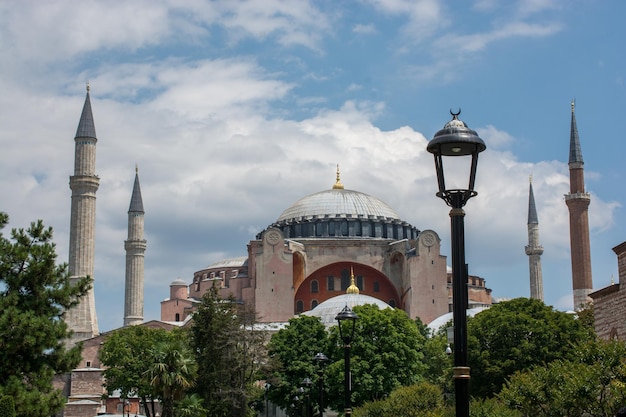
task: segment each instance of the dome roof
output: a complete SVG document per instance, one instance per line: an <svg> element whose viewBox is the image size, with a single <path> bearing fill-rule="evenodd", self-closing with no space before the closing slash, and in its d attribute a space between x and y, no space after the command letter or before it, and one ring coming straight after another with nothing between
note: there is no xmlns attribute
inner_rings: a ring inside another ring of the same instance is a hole
<svg viewBox="0 0 626 417"><path fill-rule="evenodd" d="M320 317L322 323L328 327L337 324L335 318L337 315L346 305L352 309L356 306L370 304L376 305L379 309L392 308L390 305L379 299L367 295L356 293L347 293L331 298L321 303L311 310L302 313L302 315Z"/></svg>
<svg viewBox="0 0 626 417"><path fill-rule="evenodd" d="M329 190L325 190L305 197L299 200L291 206L284 210L277 220L277 222L281 222L291 220L302 220L320 218L366 218L400 219L397 213L388 205L379 199L357 191L335 188Z"/></svg>
<svg viewBox="0 0 626 417"><path fill-rule="evenodd" d="M396 240L417 238L419 230L401 219L391 207L379 199L361 192L345 189L340 180L339 172L337 168L337 179L332 189L321 191L302 198L285 210L269 228L276 228L281 230L286 238L314 238L391 239ZM262 233L258 233L257 239L261 239Z"/></svg>

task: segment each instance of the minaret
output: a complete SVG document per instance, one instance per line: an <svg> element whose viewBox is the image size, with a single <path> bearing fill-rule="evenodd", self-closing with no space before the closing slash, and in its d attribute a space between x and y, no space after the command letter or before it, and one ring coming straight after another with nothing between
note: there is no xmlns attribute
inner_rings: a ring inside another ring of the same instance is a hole
<svg viewBox="0 0 626 417"><path fill-rule="evenodd" d="M87 84L87 93L75 139L75 152L74 175L70 176L71 204L70 236L69 249L69 264L70 282L75 283L81 278L88 276L94 279L95 230L96 210L96 192L99 186L99 177L95 174L96 148L97 141L93 119L89 91L89 84ZM73 334L68 343L72 345L78 342L95 336L99 333L98 328L95 303L94 281L90 290L80 300L78 305L65 312L65 320Z"/></svg>
<svg viewBox="0 0 626 417"><path fill-rule="evenodd" d="M539 242L539 225L532 184L532 175L529 181L529 194L528 217L527 227L528 229L528 244L525 248L525 252L529 257L530 294L530 298L537 299L543 301L543 286L542 279L541 256L543 253L543 248Z"/></svg>
<svg viewBox="0 0 626 417"><path fill-rule="evenodd" d="M128 238L125 242L126 258L125 291L124 326L141 324L143 321L143 316L144 296L143 292L144 282L144 255L146 248L146 241L144 238L144 212L138 174L138 168L136 168L136 172L132 194L128 214Z"/></svg>
<svg viewBox="0 0 626 417"><path fill-rule="evenodd" d="M592 292L592 278L588 213L588 207L590 203L590 194L585 192L584 177L584 165L575 116L575 101L571 102L571 122L569 160L570 184L570 192L564 196L570 215L570 242L572 273L574 308L576 311L593 300L587 295Z"/></svg>

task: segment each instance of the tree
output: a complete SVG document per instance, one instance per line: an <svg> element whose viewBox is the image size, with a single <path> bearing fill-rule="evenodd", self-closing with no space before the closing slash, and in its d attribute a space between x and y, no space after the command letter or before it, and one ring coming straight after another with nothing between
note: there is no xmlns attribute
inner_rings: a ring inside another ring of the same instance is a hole
<svg viewBox="0 0 626 417"><path fill-rule="evenodd" d="M276 333L272 336L268 345L268 354L275 364L275 368L271 370L270 380L271 386L269 396L272 401L286 410L297 394L296 392L305 378L310 378L314 383L313 387L317 387L319 383L313 358L318 352L329 352L328 335L325 327L317 316L301 316L290 319L287 326ZM309 400L312 408L317 409L319 404L317 390L313 390L309 395Z"/></svg>
<svg viewBox="0 0 626 417"><path fill-rule="evenodd" d="M77 305L78 301L90 288L90 278L84 278L74 285L70 283L67 264L56 265L56 254L52 228L47 228L41 220L32 223L28 229L13 229L9 240L0 233L0 335L0 395L12 396L17 414L35 417L47 417L62 409L65 402L61 391L53 388L53 379L56 374L66 373L77 366L80 361L81 345L66 349L65 343L71 333L63 319L63 312ZM0 212L0 231L8 224L8 214Z"/></svg>
<svg viewBox="0 0 626 417"><path fill-rule="evenodd" d="M217 417L224 416L244 417L252 411L248 405L252 385L257 379L259 369L266 362L264 345L266 334L256 326L256 312L249 310L248 306L239 304L232 299L223 299L219 296L217 288L211 288L204 295L200 304L194 313L191 331L191 343L198 365L198 379L195 391L203 400L209 415Z"/></svg>
<svg viewBox="0 0 626 417"><path fill-rule="evenodd" d="M171 332L164 329L149 328L144 326L129 326L112 332L106 339L100 351L100 360L106 368L104 372L105 386L109 394L118 389L121 397L126 398L136 395L142 403L148 417L155 415L154 404L152 400L157 398L159 394L152 385L146 374L155 360L151 356L151 348L160 341L167 340L176 340L184 337L183 330L175 329Z"/></svg>
<svg viewBox="0 0 626 417"><path fill-rule="evenodd" d="M356 407L366 401L384 398L398 387L412 385L423 380L425 368L423 351L426 339L420 331L415 321L411 320L405 312L399 309L380 309L373 304L354 306L354 312L360 317L356 322L354 339L351 344L352 402ZM338 327L334 325L330 334L330 344L336 348L331 354L336 361L329 368L329 381L338 383L336 390L329 395L329 403L339 409L343 408L342 384L344 380L343 363L343 342L340 341Z"/></svg>
<svg viewBox="0 0 626 417"><path fill-rule="evenodd" d="M355 407L366 402L384 398L396 388L411 385L423 379L424 366L423 361L423 349L425 338L420 332L416 323L401 310L388 308L381 310L375 305L354 306L354 312L358 314L354 338L351 345L352 402ZM344 350L337 326L333 326L327 334L318 318L305 316L290 320L288 327L273 335L269 347L269 356L278 359L281 368L271 378L278 381L278 389L273 385L270 394L273 401L283 407L287 407L291 402L303 378L308 377L314 380L315 370L312 358L317 352L324 352L330 360L325 372L325 404L336 410L344 409ZM313 403L317 403L317 395L313 395L311 399Z"/></svg>
<svg viewBox="0 0 626 417"><path fill-rule="evenodd" d="M571 360L556 360L544 366L539 366L529 371L519 372L512 376L498 396L508 407L520 410L524 416L561 416L566 415L570 417L612 417L626 401L626 343L615 341L607 342L598 340L584 343L577 347L575 358Z"/></svg>
<svg viewBox="0 0 626 417"><path fill-rule="evenodd" d="M481 397L490 397L499 392L507 377L518 371L528 370L537 365L542 365L558 359L569 359L573 357L576 344L580 341L594 339L593 330L571 314L557 311L538 300L525 298L518 298L509 301L496 304L472 318L468 319L468 353L471 370L470 390L473 395Z"/></svg>
<svg viewBox="0 0 626 417"><path fill-rule="evenodd" d="M188 344L184 338L171 338L167 340L160 341L150 349L149 353L151 360L150 365L146 373L153 388L158 393L158 397L162 402L162 417L174 417L174 413L176 401L183 399L186 391L190 388L194 386L197 375L197 366Z"/></svg>

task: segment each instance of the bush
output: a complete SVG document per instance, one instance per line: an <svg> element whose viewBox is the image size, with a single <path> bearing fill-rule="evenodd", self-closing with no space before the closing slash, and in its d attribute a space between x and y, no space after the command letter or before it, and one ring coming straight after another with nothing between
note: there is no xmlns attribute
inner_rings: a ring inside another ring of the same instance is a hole
<svg viewBox="0 0 626 417"><path fill-rule="evenodd" d="M366 403L361 407L354 409L353 417L385 417L389 416L400 417L442 417L444 409L443 395L440 389L435 385L424 382L418 384L406 387L401 387L393 391L387 399Z"/></svg>
<svg viewBox="0 0 626 417"><path fill-rule="evenodd" d="M493 398L481 400L479 399L470 401L470 417L522 417L522 413L517 410L510 409L503 403Z"/></svg>
<svg viewBox="0 0 626 417"><path fill-rule="evenodd" d="M15 412L15 408L13 398L9 396L3 396L1 397L0 398L0 417L14 417L16 416Z"/></svg>

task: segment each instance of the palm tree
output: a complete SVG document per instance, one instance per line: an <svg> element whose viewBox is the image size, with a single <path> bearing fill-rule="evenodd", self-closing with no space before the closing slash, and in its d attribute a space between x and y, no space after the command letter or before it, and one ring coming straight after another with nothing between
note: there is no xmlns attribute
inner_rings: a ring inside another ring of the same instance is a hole
<svg viewBox="0 0 626 417"><path fill-rule="evenodd" d="M147 371L147 375L151 384L159 394L163 406L162 417L174 417L174 405L176 401L183 398L186 390L194 386L196 378L197 366L192 354L188 347L179 340L167 340L156 344L151 350L151 355L153 362Z"/></svg>

